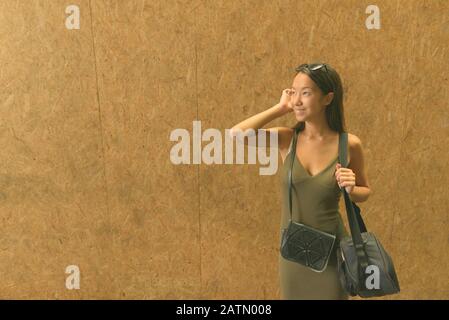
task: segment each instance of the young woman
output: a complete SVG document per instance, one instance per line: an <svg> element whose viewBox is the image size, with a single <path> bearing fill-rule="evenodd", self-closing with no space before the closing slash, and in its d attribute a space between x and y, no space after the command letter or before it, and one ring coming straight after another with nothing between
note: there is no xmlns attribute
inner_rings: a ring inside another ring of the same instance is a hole
<svg viewBox="0 0 449 320"><path fill-rule="evenodd" d="M232 136L238 129L243 131L250 129L267 131L265 144L269 146L269 131L278 132L278 147L283 163L281 170L282 200L281 230L287 227L290 218L289 207L288 171L291 159L293 156L292 216L292 220L332 234L336 234L337 238L326 268L323 272L318 273L302 265L285 259L279 253L279 270L281 299L349 299L340 284L337 269L336 249L342 237L349 235L344 225L339 211L340 187L345 187L353 202L365 202L371 193L364 167L364 154L361 142L357 136L348 133L348 168L342 168L338 162L338 146L340 133L346 132L344 117L342 84L338 74L329 64L302 64L296 68L297 73L293 81L292 88L283 90L280 102L274 106L239 123L231 129ZM290 112L294 113L297 123L294 127L274 127L267 129L260 129L268 123ZM291 150L293 136L298 131L297 150Z"/></svg>

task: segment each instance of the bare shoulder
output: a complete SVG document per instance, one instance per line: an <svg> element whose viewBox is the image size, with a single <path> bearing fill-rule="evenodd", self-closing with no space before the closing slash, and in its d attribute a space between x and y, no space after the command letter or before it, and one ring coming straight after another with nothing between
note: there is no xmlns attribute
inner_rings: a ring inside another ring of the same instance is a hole
<svg viewBox="0 0 449 320"><path fill-rule="evenodd" d="M273 127L265 130L268 132L276 132L278 136L278 145L279 149L283 149L288 148L290 141L291 138L293 134L293 129L288 127Z"/></svg>
<svg viewBox="0 0 449 320"><path fill-rule="evenodd" d="M271 128L278 132L278 149L281 156L283 162L284 162L286 157L287 153L292 137L293 137L294 129L287 127L277 127L275 128Z"/></svg>
<svg viewBox="0 0 449 320"><path fill-rule="evenodd" d="M351 161L354 156L356 156L357 151L356 150L361 143L360 139L355 135L348 132L348 150L349 148L348 157L348 166L350 167L352 162L353 161Z"/></svg>
<svg viewBox="0 0 449 320"><path fill-rule="evenodd" d="M294 129L287 127L279 127L279 141L280 149L288 149L289 146L292 138L293 137Z"/></svg>
<svg viewBox="0 0 449 320"><path fill-rule="evenodd" d="M348 142L351 148L352 147L357 146L357 145L361 145L361 141L359 137L353 134L349 133L348 134Z"/></svg>
<svg viewBox="0 0 449 320"><path fill-rule="evenodd" d="M348 168L352 169L355 174L356 178L356 186L365 186L370 188L370 183L369 185L367 174L365 170L365 152L362 143L361 139L355 135L348 133L348 141L350 152L349 150L350 155L349 158L351 159L348 165Z"/></svg>

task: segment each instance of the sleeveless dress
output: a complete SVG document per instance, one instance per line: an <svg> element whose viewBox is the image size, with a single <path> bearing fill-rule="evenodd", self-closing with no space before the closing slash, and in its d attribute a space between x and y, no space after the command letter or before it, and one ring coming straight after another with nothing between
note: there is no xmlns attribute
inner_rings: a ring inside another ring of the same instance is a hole
<svg viewBox="0 0 449 320"><path fill-rule="evenodd" d="M337 269L337 263L336 250L342 237L349 235L343 223L339 210L339 200L341 196L341 192L335 177L335 167L338 162L338 155L318 174L311 176L303 167L296 155L296 150L292 150L293 137L291 138L289 150L281 169L282 208L281 231L279 238L279 245L281 241L282 230L287 227L290 218L289 203L288 171L291 164L291 157L295 157L292 170L292 220L332 234L336 234L336 240L326 268L323 272L316 272L298 263L284 259L279 252L279 268L280 290L281 299L332 300L348 300L348 295L341 286ZM299 140L296 147L300 148Z"/></svg>

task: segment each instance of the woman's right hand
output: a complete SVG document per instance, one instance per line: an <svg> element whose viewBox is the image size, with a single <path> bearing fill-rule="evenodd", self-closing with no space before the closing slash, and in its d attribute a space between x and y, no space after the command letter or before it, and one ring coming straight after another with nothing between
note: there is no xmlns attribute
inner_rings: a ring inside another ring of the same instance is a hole
<svg viewBox="0 0 449 320"><path fill-rule="evenodd" d="M282 90L282 95L280 99L279 106L282 110L288 113L289 112L293 112L293 98L294 90L289 88Z"/></svg>

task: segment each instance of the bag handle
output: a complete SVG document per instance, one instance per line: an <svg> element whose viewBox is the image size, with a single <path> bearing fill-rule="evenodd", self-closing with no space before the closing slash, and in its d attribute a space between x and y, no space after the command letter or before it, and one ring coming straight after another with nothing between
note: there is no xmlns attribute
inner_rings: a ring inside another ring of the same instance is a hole
<svg viewBox="0 0 449 320"><path fill-rule="evenodd" d="M351 234L358 259L359 263L359 267L362 267L363 269L359 271L359 275L363 275L362 271L365 270L368 265L367 255L361 234L361 232L367 232L366 226L360 213L360 208L351 200L349 195L346 190L344 186L339 189L343 192L346 210L350 227ZM342 167L347 168L347 156L348 134L347 132L341 132L339 139L339 159Z"/></svg>

